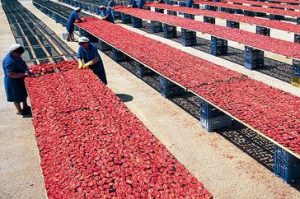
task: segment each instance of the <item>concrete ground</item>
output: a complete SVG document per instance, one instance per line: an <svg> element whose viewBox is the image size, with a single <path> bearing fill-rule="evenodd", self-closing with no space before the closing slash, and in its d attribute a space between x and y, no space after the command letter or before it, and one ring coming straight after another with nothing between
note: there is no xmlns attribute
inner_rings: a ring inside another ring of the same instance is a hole
<svg viewBox="0 0 300 199"><path fill-rule="evenodd" d="M300 193L289 185L284 183L272 173L218 134L208 133L201 128L199 121L168 100L162 97L160 94L105 55L101 53L102 58L106 69L108 80L108 86L117 94L126 94L132 96L133 100L126 103L129 109L140 118L153 134L159 138L161 142L167 146L171 153L189 169L205 186L213 195L216 198L300 198ZM15 116L13 107L4 101L3 85L0 85L0 95L2 96L0 122L1 131L0 148L0 198L46 198L43 188L43 181L39 165L39 158L32 127L30 119L22 119ZM60 36L66 29L61 26L32 6L28 0L23 5L47 24L55 32ZM4 28L0 29L0 36L10 37L6 42L1 44L1 48L5 51L13 39L6 23ZM76 43L68 43L72 49L77 50L78 47ZM0 9L1 20L3 17L3 13ZM18 170L14 169L15 165L18 165ZM2 59L4 53L0 50ZM11 125L11 121L14 121L15 125Z"/></svg>

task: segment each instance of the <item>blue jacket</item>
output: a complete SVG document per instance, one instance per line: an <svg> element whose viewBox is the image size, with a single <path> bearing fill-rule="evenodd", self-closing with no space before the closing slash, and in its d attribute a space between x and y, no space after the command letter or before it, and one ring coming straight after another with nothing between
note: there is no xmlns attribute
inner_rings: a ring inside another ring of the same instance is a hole
<svg viewBox="0 0 300 199"><path fill-rule="evenodd" d="M116 4L115 0L110 0L107 5L107 7L110 11L111 10L110 8L111 6L111 8L116 6Z"/></svg>
<svg viewBox="0 0 300 199"><path fill-rule="evenodd" d="M106 9L100 10L100 16L102 17L106 17L107 16L106 20L110 22L114 23L114 19L111 11L109 8L104 8Z"/></svg>
<svg viewBox="0 0 300 199"><path fill-rule="evenodd" d="M193 0L186 0L186 7L190 7L190 9L193 5Z"/></svg>
<svg viewBox="0 0 300 199"><path fill-rule="evenodd" d="M24 82L24 78L12 78L10 77L10 73L25 73L28 69L26 64L21 58L17 59L14 58L11 53L10 53L5 56L5 57L2 64L3 65L4 77L4 83L7 99L7 101L12 102L17 102L17 103L26 101L27 95L27 94Z"/></svg>
<svg viewBox="0 0 300 199"><path fill-rule="evenodd" d="M94 45L90 44L89 49L90 50L86 50L81 46L79 47L77 57L78 58L82 60L86 63L90 61L91 61L97 57L99 57L99 62L95 64L90 67L91 69L99 78L104 84L107 84L106 76L102 60L99 54L97 49Z"/></svg>
<svg viewBox="0 0 300 199"><path fill-rule="evenodd" d="M79 18L79 16L77 12L75 11L73 11L70 15L67 22L66 29L67 27L68 32L73 32L74 30L74 24L77 18L78 20Z"/></svg>
<svg viewBox="0 0 300 199"><path fill-rule="evenodd" d="M138 7L138 8L142 9L144 7L145 1L146 0L139 0L137 5Z"/></svg>

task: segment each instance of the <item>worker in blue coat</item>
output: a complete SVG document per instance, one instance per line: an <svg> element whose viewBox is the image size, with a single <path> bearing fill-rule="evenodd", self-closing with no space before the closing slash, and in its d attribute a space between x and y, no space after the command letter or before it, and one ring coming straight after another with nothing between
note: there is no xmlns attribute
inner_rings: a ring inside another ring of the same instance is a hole
<svg viewBox="0 0 300 199"><path fill-rule="evenodd" d="M137 4L137 7L141 9L143 9L145 2L145 0L139 0Z"/></svg>
<svg viewBox="0 0 300 199"><path fill-rule="evenodd" d="M186 0L186 7L191 7L189 8L193 7L193 0Z"/></svg>
<svg viewBox="0 0 300 199"><path fill-rule="evenodd" d="M80 37L78 40L80 46L78 52L77 57L78 59L79 69L86 69L90 68L99 78L104 84L107 84L107 81L105 72L102 60L100 56L96 47L90 43L88 38L84 37Z"/></svg>
<svg viewBox="0 0 300 199"><path fill-rule="evenodd" d="M107 8L109 12L110 12L113 19L114 20L115 19L114 14L114 10L116 6L116 1L114 0L110 0L108 3Z"/></svg>
<svg viewBox="0 0 300 199"><path fill-rule="evenodd" d="M137 8L138 7L136 1L134 0L130 0L128 6L128 7Z"/></svg>
<svg viewBox="0 0 300 199"><path fill-rule="evenodd" d="M102 20L104 20L114 23L114 16L113 18L112 14L111 10L110 12L108 8L102 5L99 7L100 12L100 16Z"/></svg>
<svg viewBox="0 0 300 199"><path fill-rule="evenodd" d="M137 8L143 9L142 8L144 7L145 1L146 0L138 0L138 2L137 2L134 0L130 0L129 3L128 7Z"/></svg>
<svg viewBox="0 0 300 199"><path fill-rule="evenodd" d="M68 19L66 27L68 32L67 41L74 41L74 24L76 20L79 22L83 21L82 20L79 16L79 14L81 10L81 8L76 8L76 10L71 13Z"/></svg>
<svg viewBox="0 0 300 199"><path fill-rule="evenodd" d="M31 114L30 108L27 103L27 94L24 81L25 77L30 73L26 64L23 60L21 56L25 51L23 47L21 45L17 44L13 44L9 49L8 53L5 57L2 64L3 65L4 77L4 84L8 103L9 102L13 102L17 110L17 114L20 115L26 115ZM22 108L21 106L21 102L23 106Z"/></svg>

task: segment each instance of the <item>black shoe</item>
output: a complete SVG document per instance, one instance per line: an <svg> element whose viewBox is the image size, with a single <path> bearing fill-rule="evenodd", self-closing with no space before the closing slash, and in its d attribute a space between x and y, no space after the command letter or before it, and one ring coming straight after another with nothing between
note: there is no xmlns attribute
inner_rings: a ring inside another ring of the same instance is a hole
<svg viewBox="0 0 300 199"><path fill-rule="evenodd" d="M31 107L29 106L25 107L24 107L22 112L22 116L25 117L32 117L32 114Z"/></svg>

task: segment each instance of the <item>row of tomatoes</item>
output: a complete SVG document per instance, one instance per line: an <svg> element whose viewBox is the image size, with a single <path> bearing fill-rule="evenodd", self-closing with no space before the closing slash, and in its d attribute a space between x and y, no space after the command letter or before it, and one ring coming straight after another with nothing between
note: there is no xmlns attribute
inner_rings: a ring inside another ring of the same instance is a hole
<svg viewBox="0 0 300 199"><path fill-rule="evenodd" d="M300 59L300 45L295 43L273 38L263 35L253 33L238 29L234 29L227 27L202 22L175 16L172 16L141 9L132 9L123 7L125 8L118 8L117 11L126 13L135 17L148 20L160 22L194 31L204 33L227 40L238 42L242 44L266 51L281 55L288 56L286 57L296 58Z"/></svg>
<svg viewBox="0 0 300 199"><path fill-rule="evenodd" d="M156 71L198 94L245 123L251 126L277 142L287 147L296 153L300 154L300 147L299 143L300 135L300 98L273 88L235 72L213 64L201 59L188 54L162 43L143 36L108 22L88 18L86 22L78 24L81 28L85 29L110 44L138 60L145 65L150 67ZM123 34L123 38L118 36Z"/></svg>
<svg viewBox="0 0 300 199"><path fill-rule="evenodd" d="M255 7L242 5L230 4L225 3L221 2L209 2L202 0L198 0L194 3L202 5L208 5L217 7L221 7L233 9L238 9L252 11L252 12L267 13L278 15L294 17L300 17L300 13L299 12L286 10L276 9L261 7Z"/></svg>
<svg viewBox="0 0 300 199"><path fill-rule="evenodd" d="M46 74L51 73L62 71L66 71L69 70L74 69L78 66L77 65L75 62L61 61L63 62L55 63L45 63L38 65L34 65L30 67L30 71L33 75L34 76L38 76Z"/></svg>
<svg viewBox="0 0 300 199"><path fill-rule="evenodd" d="M284 5L280 4L276 4L267 2L251 1L247 0L226 0L223 2L229 3L227 2L236 3L248 4L254 7L256 6L259 7L259 6L262 7L262 6L267 7L273 9L275 8L284 10L285 9L289 9L298 10L300 9L299 5L290 5L286 4Z"/></svg>
<svg viewBox="0 0 300 199"><path fill-rule="evenodd" d="M211 198L211 195L196 178L192 176L189 172L159 141L126 107L90 70L72 70L64 72L47 74L36 78L26 78L26 84L32 105L34 117L33 121L41 158L41 165L49 198L188 198ZM65 62L66 67L73 66L74 62Z"/></svg>
<svg viewBox="0 0 300 199"><path fill-rule="evenodd" d="M152 7L169 10L173 11L182 12L189 14L204 16L218 18L234 21L239 22L244 22L248 24L254 24L260 26L268 27L280 30L283 30L296 33L300 33L300 27L299 25L286 22L282 21L272 20L260 18L246 16L240 15L235 15L223 12L218 12L207 10L197 9L185 7L172 6L167 4L166 4L147 3L146 5L150 7Z"/></svg>

